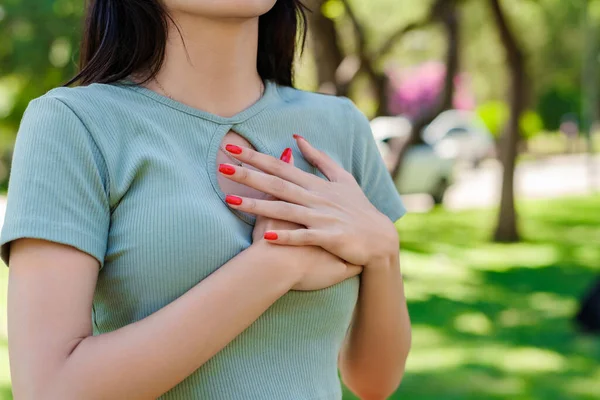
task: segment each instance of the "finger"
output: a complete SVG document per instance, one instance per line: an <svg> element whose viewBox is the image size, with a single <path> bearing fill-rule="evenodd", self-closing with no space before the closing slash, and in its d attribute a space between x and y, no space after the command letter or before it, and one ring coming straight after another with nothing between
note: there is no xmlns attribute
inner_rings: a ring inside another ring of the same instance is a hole
<svg viewBox="0 0 600 400"><path fill-rule="evenodd" d="M265 232L264 237L267 240L272 243L281 245L300 246L318 246L326 248L330 241L328 235L326 232L310 229L299 229L295 230L274 230Z"/></svg>
<svg viewBox="0 0 600 400"><path fill-rule="evenodd" d="M293 183L299 186L307 188L313 187L322 180L318 177L296 168L292 163L285 162L292 159L292 148L285 149L280 158L280 159L261 153L250 148L244 148L229 144L224 147L233 157L244 163L252 166L270 175L277 176L285 180Z"/></svg>
<svg viewBox="0 0 600 400"><path fill-rule="evenodd" d="M294 165L294 157L290 148L286 148L288 149L285 149L280 158L280 160L287 163L291 165ZM269 195L264 199L269 200L276 200L273 196Z"/></svg>
<svg viewBox="0 0 600 400"><path fill-rule="evenodd" d="M316 149L304 138L298 135L293 135L296 140L299 148L305 159L325 175L331 182L337 182L345 180L348 173L324 152Z"/></svg>
<svg viewBox="0 0 600 400"><path fill-rule="evenodd" d="M350 264L348 264L345 273L345 279L347 279L358 275L363 272L363 267Z"/></svg>
<svg viewBox="0 0 600 400"><path fill-rule="evenodd" d="M282 201L263 200L227 195L226 200L227 204L232 208L248 213L269 218L291 222L301 225L307 226L312 225L316 218L312 210L303 206Z"/></svg>
<svg viewBox="0 0 600 400"><path fill-rule="evenodd" d="M315 196L303 188L279 177L262 172L239 166L234 166L230 164L220 164L219 171L226 178L257 190L272 196L278 199L297 204L307 205L315 201Z"/></svg>

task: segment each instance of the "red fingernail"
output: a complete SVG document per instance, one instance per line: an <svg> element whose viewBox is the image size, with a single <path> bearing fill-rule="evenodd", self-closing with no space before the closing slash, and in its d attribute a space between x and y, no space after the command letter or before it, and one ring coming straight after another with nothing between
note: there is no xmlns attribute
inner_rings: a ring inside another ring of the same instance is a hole
<svg viewBox="0 0 600 400"><path fill-rule="evenodd" d="M225 199L226 203L238 206L242 204L242 198L235 196L231 195L227 195Z"/></svg>
<svg viewBox="0 0 600 400"><path fill-rule="evenodd" d="M293 138L296 139L300 139L307 140L302 136L297 134L293 134Z"/></svg>
<svg viewBox="0 0 600 400"><path fill-rule="evenodd" d="M280 158L280 160L286 163L289 163L291 159L292 153L292 149L290 148L286 148L283 152Z"/></svg>
<svg viewBox="0 0 600 400"><path fill-rule="evenodd" d="M220 164L219 167L219 172L220 172L226 175L232 175L235 173L235 169L233 166L225 164Z"/></svg>
<svg viewBox="0 0 600 400"><path fill-rule="evenodd" d="M238 146L231 144L227 144L225 147L225 149L229 152L233 154L241 154L242 152L242 148Z"/></svg>
<svg viewBox="0 0 600 400"><path fill-rule="evenodd" d="M278 239L278 235L274 232L265 232L264 237L264 239L269 240L276 240Z"/></svg>

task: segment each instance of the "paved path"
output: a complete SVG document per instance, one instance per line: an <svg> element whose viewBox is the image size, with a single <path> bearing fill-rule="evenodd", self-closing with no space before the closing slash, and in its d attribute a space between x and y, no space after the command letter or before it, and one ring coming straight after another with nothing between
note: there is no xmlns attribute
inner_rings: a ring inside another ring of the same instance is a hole
<svg viewBox="0 0 600 400"><path fill-rule="evenodd" d="M593 158L583 155L567 155L554 157L538 161L525 161L520 163L515 173L515 189L517 197L530 199L551 198L573 195L582 195L600 191L600 155ZM490 160L476 170L465 170L459 173L455 185L449 189L444 200L444 205L449 209L461 209L493 206L498 204L500 196L501 182L501 168L498 162ZM425 211L431 207L431 200L425 196L405 196L405 201L410 211Z"/></svg>

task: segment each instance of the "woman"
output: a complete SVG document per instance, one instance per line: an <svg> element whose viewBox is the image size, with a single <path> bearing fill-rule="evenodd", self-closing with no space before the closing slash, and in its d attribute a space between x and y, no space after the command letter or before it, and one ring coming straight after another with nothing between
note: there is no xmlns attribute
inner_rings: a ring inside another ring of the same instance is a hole
<svg viewBox="0 0 600 400"><path fill-rule="evenodd" d="M2 257L10 266L9 301L9 343L15 399L339 399L341 394L337 368L346 384L363 399L383 399L392 393L401 380L410 341L410 327L398 261L398 236L393 224L405 211L378 155L366 119L345 99L302 92L291 87L297 20L303 11L298 0L95 0L88 8L78 88L58 88L31 102L23 119L16 143L5 224L2 233Z"/></svg>

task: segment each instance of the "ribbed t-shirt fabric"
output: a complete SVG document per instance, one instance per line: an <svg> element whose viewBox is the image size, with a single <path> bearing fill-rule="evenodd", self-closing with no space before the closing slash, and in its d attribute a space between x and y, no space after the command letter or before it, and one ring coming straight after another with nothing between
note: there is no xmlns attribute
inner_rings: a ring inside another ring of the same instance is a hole
<svg viewBox="0 0 600 400"><path fill-rule="evenodd" d="M0 239L2 260L8 263L10 241L20 238L37 238L69 245L95 257L101 264L93 302L92 318L94 335L115 330L142 319L172 302L250 245L254 218L230 209L218 184L216 158L222 138L231 130L246 139L259 151L278 157L285 147L293 147L297 167L315 174L320 174L303 159L290 135L299 133L353 174L371 202L394 222L406 212L378 152L367 120L348 99L306 92L268 82L262 99L233 117L223 118L182 104L143 87L127 84L96 84L74 88L58 88L29 103L17 136L10 179L6 215ZM359 278L352 278L332 287L314 292L291 291L279 299L253 324L194 373L160 398L171 400L208 399L341 399L341 390L337 370L338 353L350 323L358 296Z"/></svg>

